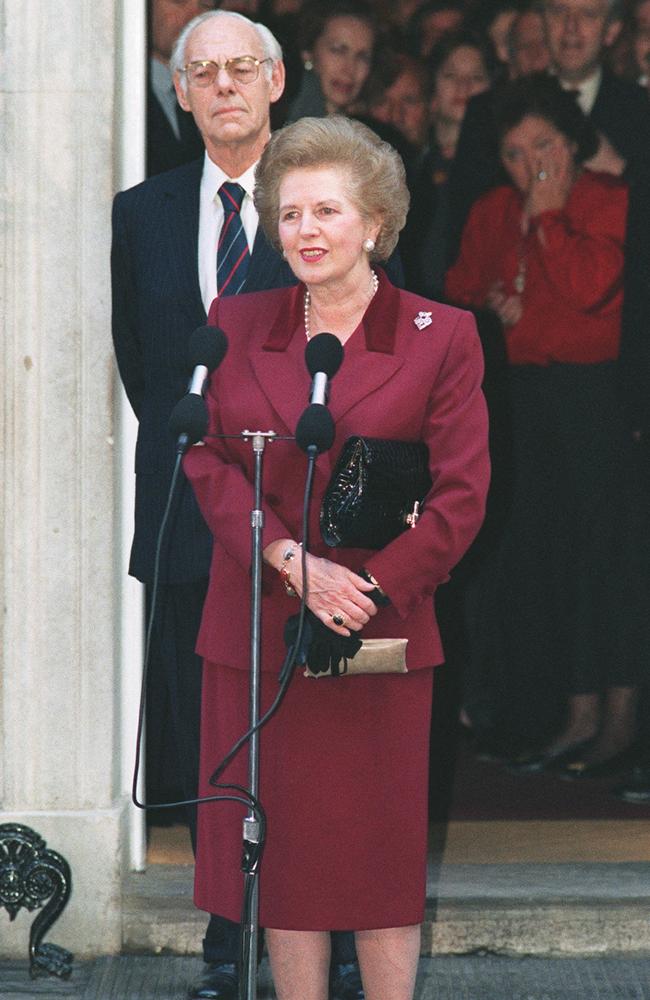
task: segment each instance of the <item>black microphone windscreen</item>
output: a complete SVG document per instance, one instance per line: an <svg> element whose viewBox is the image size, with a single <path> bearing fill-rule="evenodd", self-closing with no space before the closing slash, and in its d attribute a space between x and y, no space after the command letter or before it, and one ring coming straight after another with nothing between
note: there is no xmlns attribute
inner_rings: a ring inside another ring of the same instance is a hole
<svg viewBox="0 0 650 1000"><path fill-rule="evenodd" d="M189 371L193 371L198 365L205 366L210 373L217 368L227 352L228 344L226 335L219 327L202 326L193 331L189 341L188 356Z"/></svg>
<svg viewBox="0 0 650 1000"><path fill-rule="evenodd" d="M203 397L195 394L188 394L180 399L173 409L169 421L169 428L173 436L186 435L191 443L199 441L206 433L208 422L208 415L207 406Z"/></svg>
<svg viewBox="0 0 650 1000"><path fill-rule="evenodd" d="M327 407L321 404L315 403L308 406L301 416L296 429L295 438L299 447L306 452L309 447L315 447L319 454L331 448L335 435L335 428L333 419Z"/></svg>
<svg viewBox="0 0 650 1000"><path fill-rule="evenodd" d="M324 372L328 378L332 378L339 369L343 361L344 353L342 344L336 336L330 333L324 332L316 335L308 342L305 352L305 361L309 372L312 377L318 372Z"/></svg>

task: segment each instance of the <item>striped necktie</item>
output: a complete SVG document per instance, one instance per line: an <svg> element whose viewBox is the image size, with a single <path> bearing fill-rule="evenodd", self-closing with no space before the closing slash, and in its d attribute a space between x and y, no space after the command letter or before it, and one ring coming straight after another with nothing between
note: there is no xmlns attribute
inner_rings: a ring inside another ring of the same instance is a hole
<svg viewBox="0 0 650 1000"><path fill-rule="evenodd" d="M224 210L224 220L217 248L217 287L219 297L240 293L245 282L250 259L250 254L247 240L240 216L240 211L245 191L241 185L231 182L224 182L218 191Z"/></svg>

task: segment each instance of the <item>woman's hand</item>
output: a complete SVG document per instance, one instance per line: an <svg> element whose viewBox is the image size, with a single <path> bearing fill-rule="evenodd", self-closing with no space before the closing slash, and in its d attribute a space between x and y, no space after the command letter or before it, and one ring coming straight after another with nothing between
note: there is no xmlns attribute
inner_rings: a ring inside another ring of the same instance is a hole
<svg viewBox="0 0 650 1000"><path fill-rule="evenodd" d="M507 327L516 325L521 318L523 310L521 296L516 294L509 296L505 294L502 281L498 281L491 286L486 299L486 305L497 314L503 325Z"/></svg>
<svg viewBox="0 0 650 1000"><path fill-rule="evenodd" d="M346 636L361 629L377 611L377 607L367 595L375 586L347 568L329 560L306 553L306 564L308 584L307 605L316 616L335 633ZM265 561L279 571L283 561L283 555L293 544L295 556L286 564L290 574L291 585L300 597L303 593L302 550L290 540L279 540L268 545L263 553ZM333 616L341 617L343 624L338 624L333 620Z"/></svg>
<svg viewBox="0 0 650 1000"><path fill-rule="evenodd" d="M548 145L537 161L532 177L525 208L525 216L532 218L546 211L555 211L563 209L575 179L576 170L571 146L566 141L556 140Z"/></svg>

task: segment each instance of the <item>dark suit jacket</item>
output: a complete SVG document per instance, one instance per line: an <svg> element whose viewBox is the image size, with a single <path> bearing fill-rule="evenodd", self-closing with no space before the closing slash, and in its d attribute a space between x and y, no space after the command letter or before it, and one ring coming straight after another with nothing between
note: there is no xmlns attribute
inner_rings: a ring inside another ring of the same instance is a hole
<svg viewBox="0 0 650 1000"><path fill-rule="evenodd" d="M458 252L462 231L471 207L480 195L494 187L510 181L500 161L494 118L493 103L500 90L496 87L471 99L467 108L450 177L450 208L449 261L453 262ZM646 92L636 84L619 78L604 68L601 83L590 117L594 124L607 138L617 151L627 162L625 180L650 179L650 106Z"/></svg>
<svg viewBox="0 0 650 1000"><path fill-rule="evenodd" d="M130 573L146 583L152 581L156 540L167 498L175 456L174 440L168 430L169 413L187 389L187 342L193 330L207 321L199 286L197 259L201 160L154 177L116 196L113 207L112 282L112 329L117 362L124 386L139 423L136 457L136 494L135 527ZM188 483L183 479L168 536L170 540L165 561L167 568L164 582L185 582L208 576L212 541ZM266 240L260 226L255 242L245 290L264 290L296 283L288 266Z"/></svg>
<svg viewBox="0 0 650 1000"><path fill-rule="evenodd" d="M333 448L317 457L310 517L310 551L354 569L364 565L379 581L393 602L364 627L364 638L399 637L408 638L407 664L411 670L440 663L443 656L430 598L475 537L482 519L489 474L486 409L481 390L482 356L472 315L395 289L382 272L378 291L353 337L346 344L343 364L331 383L329 406L337 430ZM252 447L237 436L243 427L271 427L282 435L292 434L306 403L304 370L303 291L301 287L216 301L210 315L228 333L230 347L223 364L212 377L207 395L210 415L209 434L235 435L226 439L211 436L189 450L183 462L215 538L213 569L196 651L206 659L240 669L249 669L249 650L240 638L248 633L250 612L250 511L254 505ZM428 446L432 488L417 524L380 551L327 548L320 536L318 520L321 499L344 441L353 433L402 440L423 440ZM265 518L262 545L280 538L302 538L302 504L307 460L294 441L277 440L268 451L264 471ZM284 657L283 628L288 616L296 611L296 601L287 596L279 574L267 567L263 577L265 608L262 663L274 670ZM420 331L414 322L420 311L430 312L432 323Z"/></svg>
<svg viewBox="0 0 650 1000"><path fill-rule="evenodd" d="M177 109L180 128L180 140L175 134L150 85L147 91L146 154L146 173L148 177L170 170L190 162L201 156L204 148L202 138L190 113Z"/></svg>

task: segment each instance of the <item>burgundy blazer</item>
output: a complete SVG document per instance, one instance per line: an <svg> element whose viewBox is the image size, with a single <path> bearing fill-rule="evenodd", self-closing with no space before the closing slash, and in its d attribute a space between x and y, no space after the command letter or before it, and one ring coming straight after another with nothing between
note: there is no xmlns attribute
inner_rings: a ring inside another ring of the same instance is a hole
<svg viewBox="0 0 650 1000"><path fill-rule="evenodd" d="M472 315L396 289L380 271L380 285L359 326L345 345L344 363L331 381L329 406L337 431L332 449L317 458L310 518L310 551L356 570L363 565L377 578L392 604L379 612L363 630L363 637L407 637L407 667L414 669L441 663L443 654L431 597L473 540L482 521L489 476L486 409L481 389L482 355ZM210 584L197 644L198 653L211 661L242 669L249 668L251 532L250 511L254 507L252 445L236 437L223 440L210 434L238 435L244 428L292 435L308 401L310 378L304 363L303 285L292 288L241 295L214 302L208 320L224 329L230 345L224 361L212 377L207 394L210 421L205 443L192 447L183 463L214 539ZM427 443L433 485L419 521L381 551L328 548L321 539L318 522L321 499L344 440L355 434ZM302 504L307 460L294 441L276 440L265 449L263 490L265 517L263 545L285 536L301 541ZM263 581L262 670L278 670L286 653L282 631L288 617L299 609L297 600L288 597L278 574L265 565ZM420 331L414 322L420 312L429 313L432 321Z"/></svg>

